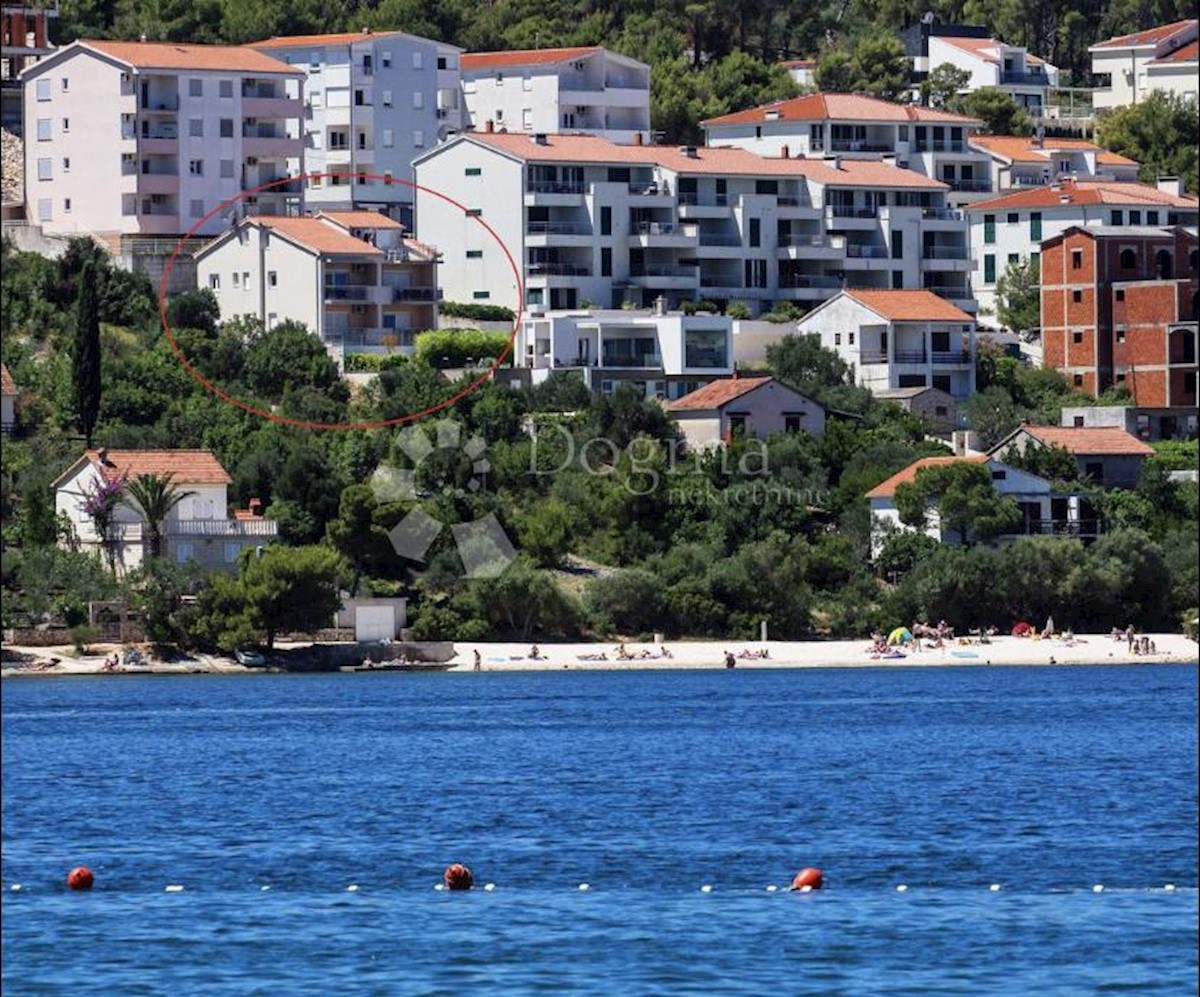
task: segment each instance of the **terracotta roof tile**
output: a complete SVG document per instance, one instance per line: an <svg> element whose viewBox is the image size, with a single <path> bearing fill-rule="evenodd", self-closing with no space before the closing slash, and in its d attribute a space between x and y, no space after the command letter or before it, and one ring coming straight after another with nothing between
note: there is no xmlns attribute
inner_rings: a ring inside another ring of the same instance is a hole
<svg viewBox="0 0 1200 997"><path fill-rule="evenodd" d="M85 452L86 459L98 468L102 467L105 479L116 480L123 474L132 479L143 474L170 475L174 484L178 486L231 483L231 478L212 452L205 450L107 450L105 464L100 464L100 450L92 449Z"/></svg>
<svg viewBox="0 0 1200 997"><path fill-rule="evenodd" d="M1091 46L1092 49L1134 47L1155 44L1189 27L1197 24L1196 19L1188 19L1130 34L1111 38Z"/></svg>
<svg viewBox="0 0 1200 997"><path fill-rule="evenodd" d="M809 68L816 66L816 60L812 59L783 60L779 65L788 68Z"/></svg>
<svg viewBox="0 0 1200 997"><path fill-rule="evenodd" d="M1200 203L1193 195L1178 196L1144 184L1129 182L1081 182L1068 182L1055 186L1048 185L1021 190L1003 196L966 205L967 212L996 211L1019 208L1053 207L1063 205L1148 205L1196 210Z"/></svg>
<svg viewBox="0 0 1200 997"><path fill-rule="evenodd" d="M139 69L159 69L232 72L261 75L270 74L304 75L301 70L247 47L98 40L85 39L77 44Z"/></svg>
<svg viewBox="0 0 1200 997"><path fill-rule="evenodd" d="M574 60L602 50L599 46L576 47L488 52L473 52L465 53L460 57L461 69L480 69L542 65L551 65Z"/></svg>
<svg viewBox="0 0 1200 997"><path fill-rule="evenodd" d="M925 468L953 464L958 462L983 463L990 459L985 453L967 456L947 456L922 458L888 478L877 486L866 493L866 498L890 498L894 496L897 487L901 484L914 482L918 472Z"/></svg>
<svg viewBox="0 0 1200 997"><path fill-rule="evenodd" d="M1086 140L1076 139L1046 138L1041 147L1034 147L1032 138L1012 136L973 136L968 140L971 146L1014 162L1050 162L1056 151L1089 151L1097 153L1097 162L1108 165L1138 166L1137 162L1109 151Z"/></svg>
<svg viewBox="0 0 1200 997"><path fill-rule="evenodd" d="M760 377L735 377L716 380L672 402L668 407L668 411L688 411L716 409L772 381L772 376Z"/></svg>
<svg viewBox="0 0 1200 997"><path fill-rule="evenodd" d="M1074 427L1023 425L1021 429L1048 446L1059 446L1076 456L1092 456L1127 455L1150 456L1155 450L1125 430L1113 427Z"/></svg>
<svg viewBox="0 0 1200 997"><path fill-rule="evenodd" d="M973 323L974 319L956 306L932 292L924 289L898 290L877 290L847 289L844 294L876 312L890 321L928 321Z"/></svg>
<svg viewBox="0 0 1200 997"><path fill-rule="evenodd" d="M401 223L379 212L366 210L341 211L321 210L316 217L323 217L342 225L353 228L400 230L404 227Z"/></svg>
<svg viewBox="0 0 1200 997"><path fill-rule="evenodd" d="M366 242L349 234L343 227L315 218L272 216L255 216L247 221L280 233L284 237L320 253L335 255L382 255L382 251Z"/></svg>
<svg viewBox="0 0 1200 997"><path fill-rule="evenodd" d="M1000 49L1005 48L1020 48L1020 46L1012 46L993 38L976 38L936 35L937 40L965 51L973 52L988 62L997 65L1001 63ZM1025 57L1027 65L1047 65L1042 59L1027 52Z"/></svg>
<svg viewBox="0 0 1200 997"><path fill-rule="evenodd" d="M2 394L6 396L16 395L18 390L9 370L6 365L0 364L0 389L2 389Z"/></svg>
<svg viewBox="0 0 1200 997"><path fill-rule="evenodd" d="M1171 53L1151 61L1149 65L1160 65L1191 61L1196 62L1200 56L1200 40L1195 40Z"/></svg>
<svg viewBox="0 0 1200 997"><path fill-rule="evenodd" d="M287 36L276 36L263 40L250 43L244 47L257 49L282 48L300 48L345 45L363 41L370 41L376 38L384 38L405 34L399 31L361 32Z"/></svg>
<svg viewBox="0 0 1200 997"><path fill-rule="evenodd" d="M702 126L765 122L778 120L797 121L829 120L840 121L886 121L905 122L916 121L967 124L979 124L978 120L965 116L918 106L901 104L855 94L839 93L816 93L779 101L701 121Z"/></svg>

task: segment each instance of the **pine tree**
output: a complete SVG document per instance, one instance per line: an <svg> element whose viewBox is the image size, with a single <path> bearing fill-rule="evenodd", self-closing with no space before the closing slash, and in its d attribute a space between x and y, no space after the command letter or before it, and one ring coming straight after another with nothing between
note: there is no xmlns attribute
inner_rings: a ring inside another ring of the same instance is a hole
<svg viewBox="0 0 1200 997"><path fill-rule="evenodd" d="M72 356L72 375L77 426L90 448L100 409L101 387L100 331L97 279L94 266L89 260L81 271L76 309L76 325Z"/></svg>

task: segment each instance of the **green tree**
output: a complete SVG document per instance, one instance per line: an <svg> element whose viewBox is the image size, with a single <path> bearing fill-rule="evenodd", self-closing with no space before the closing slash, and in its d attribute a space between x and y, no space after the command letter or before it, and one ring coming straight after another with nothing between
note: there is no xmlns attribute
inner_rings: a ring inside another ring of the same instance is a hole
<svg viewBox="0 0 1200 997"><path fill-rule="evenodd" d="M1025 259L1008 265L996 284L997 316L1003 326L1028 338L1041 327L1040 300L1040 273L1031 260Z"/></svg>
<svg viewBox="0 0 1200 997"><path fill-rule="evenodd" d="M243 376L251 390L262 397L278 402L288 388L311 387L327 392L331 397L343 400L348 396L335 363L318 337L301 324L289 320L263 332L260 327L252 326L246 350Z"/></svg>
<svg viewBox="0 0 1200 997"><path fill-rule="evenodd" d="M815 72L815 81L822 92L851 92L856 87L857 73L854 60L846 50L834 48L828 51L819 59Z"/></svg>
<svg viewBox="0 0 1200 997"><path fill-rule="evenodd" d="M861 37L847 53L835 49L828 52L819 60L816 72L817 83L823 91L861 92L883 100L896 101L907 92L910 73L910 63L900 39L892 35L877 33Z"/></svg>
<svg viewBox="0 0 1200 997"><path fill-rule="evenodd" d="M1080 479L1078 463L1074 455L1062 447L1057 446L1029 446L1022 452L1012 449L1004 460L1005 464L1057 483L1068 484L1078 483Z"/></svg>
<svg viewBox="0 0 1200 997"><path fill-rule="evenodd" d="M563 501L552 497L533 503L520 521L519 534L521 549L542 568L557 568L563 565L570 550L576 527L576 515L574 510Z"/></svg>
<svg viewBox="0 0 1200 997"><path fill-rule="evenodd" d="M1008 93L993 87L983 87L967 95L962 102L963 112L982 121L982 129L983 134L1029 136L1033 131L1032 120L1026 110L1015 102Z"/></svg>
<svg viewBox="0 0 1200 997"><path fill-rule="evenodd" d="M774 375L813 400L824 403L829 389L850 384L851 368L837 353L822 346L819 335L814 334L794 335L785 336L767 347L767 363Z"/></svg>
<svg viewBox="0 0 1200 997"><path fill-rule="evenodd" d="M986 450L993 446L1018 427L1025 413L1014 402L1008 389L995 384L969 397L962 407L970 428L977 434L980 447Z"/></svg>
<svg viewBox="0 0 1200 997"><path fill-rule="evenodd" d="M959 93L968 86L971 76L969 71L957 67L950 63L942 63L932 69L920 85L920 95L922 104L937 109L956 109L959 105Z"/></svg>
<svg viewBox="0 0 1200 997"><path fill-rule="evenodd" d="M329 521L326 530L326 540L348 560L353 570L353 575L349 590L352 596L357 594L362 574L382 556L393 552L387 532L375 521L379 506L372 490L368 485L351 485L342 490L337 517Z"/></svg>
<svg viewBox="0 0 1200 997"><path fill-rule="evenodd" d="M1152 184L1161 176L1183 177L1187 191L1197 193L1197 167L1200 132L1195 101L1164 91L1153 91L1149 97L1134 105L1112 109L1098 118L1096 130L1097 143L1113 152L1135 160L1141 164L1139 179Z"/></svg>
<svg viewBox="0 0 1200 997"><path fill-rule="evenodd" d="M900 484L895 491L895 503L903 523L922 529L927 521L930 509L936 510L943 534L956 535L965 544L975 541L986 541L1014 529L1021 521L1020 511L1013 499L999 494L993 485L989 468L983 463L958 461L948 464L927 466L919 469L913 482Z"/></svg>
<svg viewBox="0 0 1200 997"><path fill-rule="evenodd" d="M79 296L76 304L75 331L72 353L72 376L76 424L90 449L100 410L101 396L101 364L100 327L96 269L90 261L84 265L79 282Z"/></svg>
<svg viewBox="0 0 1200 997"><path fill-rule="evenodd" d="M140 475L126 482L124 503L137 511L144 521L147 529L147 554L152 560L162 557L163 538L162 526L174 508L183 500L196 494L192 491L181 490L174 484L171 474L159 475L150 473Z"/></svg>

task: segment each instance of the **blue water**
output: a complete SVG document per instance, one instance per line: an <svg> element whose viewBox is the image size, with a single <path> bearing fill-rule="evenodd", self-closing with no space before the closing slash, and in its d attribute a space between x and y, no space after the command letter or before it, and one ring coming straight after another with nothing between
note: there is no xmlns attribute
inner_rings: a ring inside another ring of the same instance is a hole
<svg viewBox="0 0 1200 997"><path fill-rule="evenodd" d="M1163 994L1197 993L1197 669L1193 666L985 668L493 674L128 677L8 680L3 685L3 977L5 994L431 994L486 993ZM464 861L495 891L452 895L432 889L449 862ZM808 895L767 892L810 864L826 870L828 889ZM63 877L76 864L88 864L98 881L91 894L68 893Z"/></svg>

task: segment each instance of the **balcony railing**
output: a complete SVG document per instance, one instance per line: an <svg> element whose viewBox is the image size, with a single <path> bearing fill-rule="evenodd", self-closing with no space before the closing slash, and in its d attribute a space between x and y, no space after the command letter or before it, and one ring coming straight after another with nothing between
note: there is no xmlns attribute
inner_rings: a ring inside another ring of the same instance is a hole
<svg viewBox="0 0 1200 997"><path fill-rule="evenodd" d="M961 210L947 208L931 207L927 207L922 209L922 218L929 220L963 221L964 215Z"/></svg>
<svg viewBox="0 0 1200 997"><path fill-rule="evenodd" d="M886 259L890 256L886 247L881 246L854 244L848 244L844 247L847 258L859 258Z"/></svg>
<svg viewBox="0 0 1200 997"><path fill-rule="evenodd" d="M639 222L634 227L633 234L638 235L686 235L690 236L694 234L694 227L688 229L671 222Z"/></svg>
<svg viewBox="0 0 1200 997"><path fill-rule="evenodd" d="M670 191L669 185L665 183L660 184L654 181L633 181L628 184L628 189L631 194L644 196L669 195Z"/></svg>
<svg viewBox="0 0 1200 997"><path fill-rule="evenodd" d="M893 362L900 364L924 364L928 362L928 354L923 350L895 350L892 355ZM886 362L886 353L884 359L876 362Z"/></svg>
<svg viewBox="0 0 1200 997"><path fill-rule="evenodd" d="M718 287L741 288L742 286L740 275L728 274L718 274L714 275L701 275L699 282L701 287L711 288Z"/></svg>
<svg viewBox="0 0 1200 997"><path fill-rule="evenodd" d="M1049 86L1049 77L1044 71L1023 72L1005 71L1000 74L1000 85L1020 85Z"/></svg>
<svg viewBox="0 0 1200 997"><path fill-rule="evenodd" d="M737 247L742 245L742 241L741 237L735 234L714 234L701 232L699 238L700 246L719 247Z"/></svg>
<svg viewBox="0 0 1200 997"><path fill-rule="evenodd" d="M969 247L927 245L922 248L922 259L938 259L965 260L969 258Z"/></svg>
<svg viewBox="0 0 1200 997"><path fill-rule="evenodd" d="M696 274L696 267L663 266L657 267L642 267L631 273L631 277L637 278L652 277L675 277L694 278Z"/></svg>
<svg viewBox="0 0 1200 997"><path fill-rule="evenodd" d="M168 538L195 536L210 537L273 536L277 534L278 526L277 522L269 519L249 520L182 520L168 524L165 532Z"/></svg>
<svg viewBox="0 0 1200 997"><path fill-rule="evenodd" d="M241 95L243 98L266 99L282 99L286 94L279 93L273 85L269 84L250 84L243 82L241 89Z"/></svg>
<svg viewBox="0 0 1200 997"><path fill-rule="evenodd" d="M1102 534L1102 522L1097 518L1076 520L1032 519L1027 522L1023 531L1023 535L1043 535L1085 537L1096 537Z"/></svg>
<svg viewBox="0 0 1200 997"><path fill-rule="evenodd" d="M531 235L543 234L590 235L592 231L591 226L585 223L561 222L528 222L527 227L527 233Z"/></svg>
<svg viewBox="0 0 1200 997"><path fill-rule="evenodd" d="M591 267L553 262L533 262L527 265L527 272L532 276L591 276Z"/></svg>
<svg viewBox="0 0 1200 997"><path fill-rule="evenodd" d="M653 353L639 355L611 354L605 354L599 366L615 368L657 368L662 366L662 358L660 354Z"/></svg>
<svg viewBox="0 0 1200 997"><path fill-rule="evenodd" d="M394 289L394 300L398 302L434 302L440 299L441 293L437 287L421 287L409 286Z"/></svg>
<svg viewBox="0 0 1200 997"><path fill-rule="evenodd" d="M967 192L982 193L991 192L992 188L990 180L980 179L948 179L944 178L942 182L948 185L952 190L960 192Z"/></svg>
<svg viewBox="0 0 1200 997"><path fill-rule="evenodd" d="M369 287L365 286L333 285L326 284L324 288L324 299L328 301L365 301L368 296Z"/></svg>
<svg viewBox="0 0 1200 997"><path fill-rule="evenodd" d="M923 289L948 299L966 299L971 297L971 291L969 286L963 285L933 284L926 284Z"/></svg>
<svg viewBox="0 0 1200 997"><path fill-rule="evenodd" d="M830 144L830 149L835 152L856 152L889 153L894 151L894 144L886 142L876 142L857 140L833 140Z"/></svg>
<svg viewBox="0 0 1200 997"><path fill-rule="evenodd" d="M971 364L971 358L969 352L965 350L958 351L933 351L931 355L933 364L938 365L954 365Z"/></svg>
<svg viewBox="0 0 1200 997"><path fill-rule="evenodd" d="M714 195L709 199L701 200L700 196L698 192L678 192L677 199L679 204L687 206L699 206L724 207L728 205L728 195L719 193Z"/></svg>
<svg viewBox="0 0 1200 997"><path fill-rule="evenodd" d="M967 151L965 142L961 140L956 141L948 140L929 140L922 142L915 142L912 149L917 152L950 152L959 153Z"/></svg>
<svg viewBox="0 0 1200 997"><path fill-rule="evenodd" d="M780 195L777 199L778 206L783 207L812 208L813 204L810 198L790 195Z"/></svg>
<svg viewBox="0 0 1200 997"><path fill-rule="evenodd" d="M180 106L180 99L178 95L166 96L153 97L148 101L142 104L140 110L144 112L169 112L178 111Z"/></svg>
<svg viewBox="0 0 1200 997"><path fill-rule="evenodd" d="M841 288L843 284L841 278L827 276L781 275L779 282L780 288Z"/></svg>
<svg viewBox="0 0 1200 997"><path fill-rule="evenodd" d="M802 234L786 234L779 237L778 246L783 247L841 248L844 244L844 237Z"/></svg>
<svg viewBox="0 0 1200 997"><path fill-rule="evenodd" d="M875 218L877 214L876 208L870 208L835 204L828 207L833 217L848 218Z"/></svg>
<svg viewBox="0 0 1200 997"><path fill-rule="evenodd" d="M571 182L540 180L529 180L527 184L527 192L534 193L559 194L582 194L584 190L584 184L580 182Z"/></svg>

